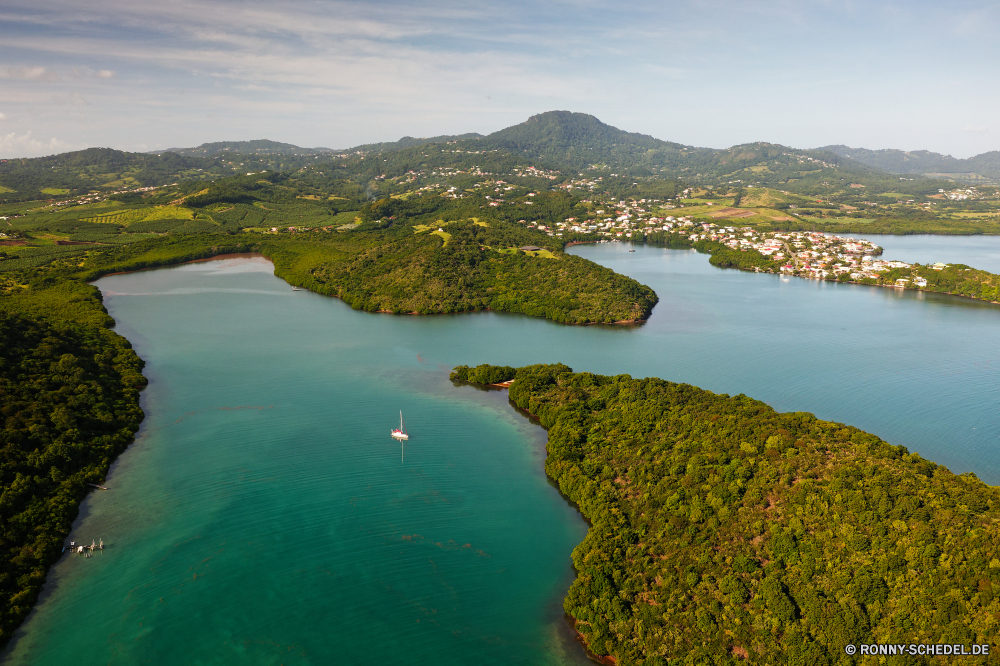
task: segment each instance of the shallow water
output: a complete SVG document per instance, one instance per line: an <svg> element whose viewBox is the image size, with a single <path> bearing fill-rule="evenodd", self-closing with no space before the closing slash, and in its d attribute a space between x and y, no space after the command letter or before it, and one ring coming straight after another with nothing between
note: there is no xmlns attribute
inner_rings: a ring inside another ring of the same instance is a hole
<svg viewBox="0 0 1000 666"><path fill-rule="evenodd" d="M560 602L573 577L568 555L587 530L583 521L543 476L544 433L510 408L505 394L451 386L446 374L455 364L563 362L580 371L662 377L725 393L746 393L783 410L799 410L859 426L961 472L972 470L991 483L1000 482L997 370L1000 351L1000 307L953 297L717 270L698 252L612 244L574 247L574 251L652 286L662 298L649 321L638 327L570 327L523 316L492 313L428 317L377 315L353 311L338 300L290 290L262 259L220 261L104 278L98 282L119 330L148 362L143 431L108 476L110 490L88 497L71 539L103 538L109 549L88 560L69 556L54 567L42 600L8 651L5 664L52 664L69 659L83 663L312 663L584 664L587 660L565 626ZM401 409L412 437L404 449L388 437Z"/></svg>

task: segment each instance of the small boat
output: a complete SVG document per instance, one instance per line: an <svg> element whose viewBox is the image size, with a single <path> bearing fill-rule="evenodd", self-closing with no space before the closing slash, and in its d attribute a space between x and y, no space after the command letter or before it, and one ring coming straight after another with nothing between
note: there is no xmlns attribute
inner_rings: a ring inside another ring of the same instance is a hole
<svg viewBox="0 0 1000 666"><path fill-rule="evenodd" d="M408 440L408 435L405 431L402 414L400 410L400 428L391 430L391 437L398 440Z"/></svg>
<svg viewBox="0 0 1000 666"><path fill-rule="evenodd" d="M628 252L633 253L636 251L633 249L629 249Z"/></svg>
<svg viewBox="0 0 1000 666"><path fill-rule="evenodd" d="M300 291L303 290L296 286L293 286L292 289L294 291Z"/></svg>

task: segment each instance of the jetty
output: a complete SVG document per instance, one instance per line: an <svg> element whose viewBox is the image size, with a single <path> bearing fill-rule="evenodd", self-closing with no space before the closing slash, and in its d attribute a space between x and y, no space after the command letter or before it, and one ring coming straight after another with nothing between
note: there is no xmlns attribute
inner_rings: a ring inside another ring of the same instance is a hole
<svg viewBox="0 0 1000 666"><path fill-rule="evenodd" d="M69 546L63 546L62 552L65 553L68 547L70 552L89 558L97 551L103 551L104 549L103 539L99 540L99 543L92 539L92 543L89 545L78 545L75 541L71 541Z"/></svg>

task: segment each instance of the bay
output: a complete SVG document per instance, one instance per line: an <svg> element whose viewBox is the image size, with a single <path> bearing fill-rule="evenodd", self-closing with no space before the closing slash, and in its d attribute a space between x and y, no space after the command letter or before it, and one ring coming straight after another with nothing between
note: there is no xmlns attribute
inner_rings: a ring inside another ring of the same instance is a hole
<svg viewBox="0 0 1000 666"><path fill-rule="evenodd" d="M506 394L451 386L446 374L454 364L564 362L579 371L661 377L725 393L746 393L784 411L809 411L824 419L848 422L961 472L973 471L990 483L1000 482L997 374L1000 337L1000 307L959 298L715 269L697 252L607 244L572 250L655 288L661 300L645 325L570 327L528 317L495 313L426 317L378 315L353 311L338 300L290 290L263 259L226 260L104 278L98 282L111 313L147 363L146 419L136 443L121 457L108 479L109 490L88 497L71 538L103 538L110 548L91 559L67 557L53 568L43 598L5 654L5 663L136 663L174 659L197 664L333 662L586 664L562 617L561 600L573 577L568 556L587 526L543 476L544 433L507 405ZM412 437L405 450L387 436L401 409Z"/></svg>
<svg viewBox="0 0 1000 666"><path fill-rule="evenodd" d="M911 263L931 264L939 262L949 264L960 263L982 270L994 273L1000 273L1000 236L947 236L919 235L899 236L879 234L839 234L870 240L886 249L883 258Z"/></svg>

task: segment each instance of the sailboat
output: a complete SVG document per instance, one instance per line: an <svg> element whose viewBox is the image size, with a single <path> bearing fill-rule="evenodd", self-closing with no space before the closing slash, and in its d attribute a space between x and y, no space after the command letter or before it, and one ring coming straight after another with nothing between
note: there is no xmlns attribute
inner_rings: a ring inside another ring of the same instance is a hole
<svg viewBox="0 0 1000 666"><path fill-rule="evenodd" d="M400 410L400 428L391 430L391 437L400 440L408 440L408 435L405 431L402 414Z"/></svg>

